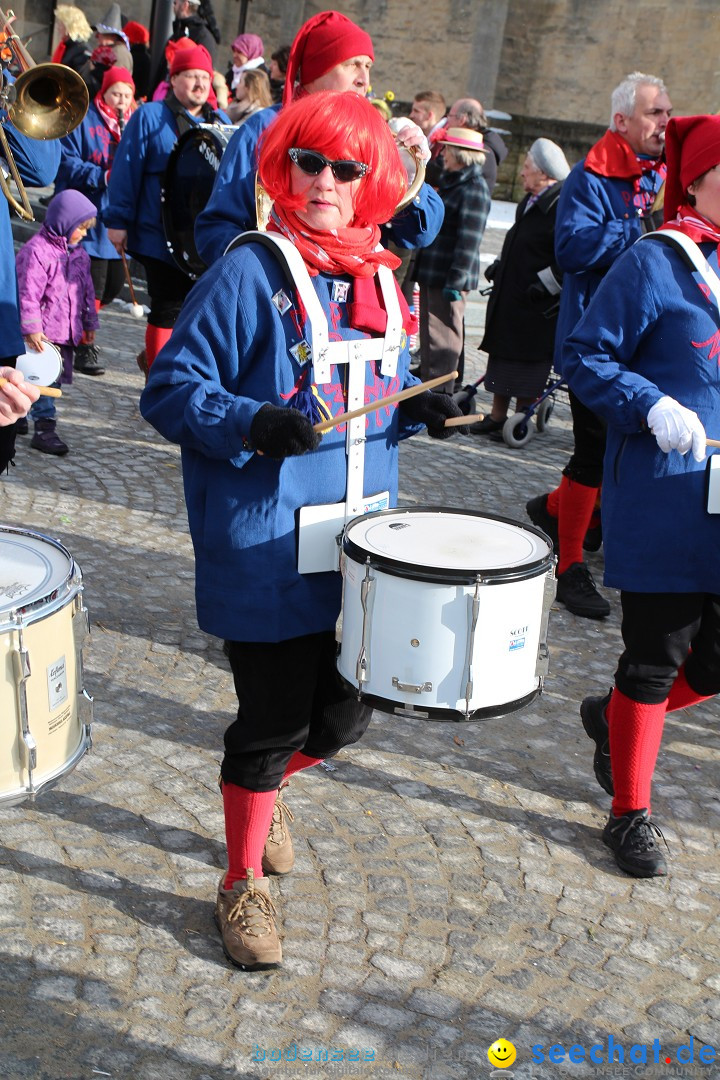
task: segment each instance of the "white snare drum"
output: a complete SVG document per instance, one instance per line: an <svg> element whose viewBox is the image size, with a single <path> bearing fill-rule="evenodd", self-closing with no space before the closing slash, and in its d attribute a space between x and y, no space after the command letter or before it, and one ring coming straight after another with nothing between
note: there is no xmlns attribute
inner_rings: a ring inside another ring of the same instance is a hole
<svg viewBox="0 0 720 1080"><path fill-rule="evenodd" d="M50 386L61 378L62 366L62 360L60 352L52 343L44 341L40 352L29 350L16 358L16 369L22 373L26 381L43 386Z"/></svg>
<svg viewBox="0 0 720 1080"><path fill-rule="evenodd" d="M361 699L387 712L426 719L477 720L504 715L525 706L540 692L547 669L547 620L555 591L553 550L545 534L534 527L500 517L463 511L420 507L382 511L349 521L343 537L344 571L341 647L337 666L342 677Z"/></svg>
<svg viewBox="0 0 720 1080"><path fill-rule="evenodd" d="M92 700L84 690L82 672L82 644L88 632L88 615L82 601L82 573L70 554L59 542L32 532L0 525L0 806L31 799L73 769L91 746Z"/></svg>

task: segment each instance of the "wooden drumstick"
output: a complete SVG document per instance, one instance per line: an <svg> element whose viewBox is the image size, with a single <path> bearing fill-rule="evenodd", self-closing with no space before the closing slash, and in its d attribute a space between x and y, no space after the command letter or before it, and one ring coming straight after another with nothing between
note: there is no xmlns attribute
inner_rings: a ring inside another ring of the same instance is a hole
<svg viewBox="0 0 720 1080"><path fill-rule="evenodd" d="M458 377L458 372L454 371L428 381L415 385L354 410L343 413L313 425L315 431L323 433L341 424L386 406L406 400L418 394Z"/></svg>
<svg viewBox="0 0 720 1080"><path fill-rule="evenodd" d="M62 396L62 392L59 388L44 386L35 386L41 396L58 397ZM0 377L0 386L10 383L10 381L4 377ZM23 391L23 385L18 386L14 383L10 384L16 386L19 390ZM36 384L29 383L26 385L34 385Z"/></svg>
<svg viewBox="0 0 720 1080"><path fill-rule="evenodd" d="M458 427L473 424L484 419L484 414L472 414L467 416L459 416L447 418L444 423L444 427Z"/></svg>
<svg viewBox="0 0 720 1080"><path fill-rule="evenodd" d="M121 256L126 279L128 285L133 307L132 313L134 317L142 318L144 314L143 308L137 301L126 256L125 251L121 249Z"/></svg>
<svg viewBox="0 0 720 1080"><path fill-rule="evenodd" d="M720 447L720 440L710 439L712 438L706 438L706 445L714 447Z"/></svg>

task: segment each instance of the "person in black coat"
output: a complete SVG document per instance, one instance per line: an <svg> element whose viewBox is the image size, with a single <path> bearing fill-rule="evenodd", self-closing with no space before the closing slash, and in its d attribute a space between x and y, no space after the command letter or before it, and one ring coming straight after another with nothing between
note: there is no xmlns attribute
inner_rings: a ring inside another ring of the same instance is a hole
<svg viewBox="0 0 720 1080"><path fill-rule="evenodd" d="M517 207L515 223L506 236L500 257L486 270L485 277L494 283L486 314L485 331L480 348L489 354L484 386L494 394L491 414L470 429L476 434L485 435L500 431L507 417L510 400L516 396L518 412L532 403L544 389L551 368L562 274L555 262L554 239L557 205L563 181L570 170L562 149L550 140L540 137L530 147L520 174L526 195Z"/></svg>
<svg viewBox="0 0 720 1080"><path fill-rule="evenodd" d="M183 37L188 37L197 44L203 45L208 51L214 62L219 36L219 32L209 0L203 3L202 0L174 0L173 7L175 18L173 22L171 40L176 41Z"/></svg>

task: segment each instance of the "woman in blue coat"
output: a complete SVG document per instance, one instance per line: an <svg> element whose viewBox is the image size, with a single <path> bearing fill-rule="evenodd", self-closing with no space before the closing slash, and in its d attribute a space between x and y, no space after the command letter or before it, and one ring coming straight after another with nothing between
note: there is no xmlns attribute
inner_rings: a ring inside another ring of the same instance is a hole
<svg viewBox="0 0 720 1080"><path fill-rule="evenodd" d="M311 421L347 411L353 382L360 401L376 402L417 381L410 374L405 332L413 326L391 272L400 259L378 246L379 223L389 219L406 186L404 170L388 127L369 103L353 93L320 92L287 106L265 135L259 158L259 177L275 204L267 235L279 239L285 267L272 240L255 233L208 269L187 298L171 338L155 362L140 403L143 415L167 438L181 445L188 517L195 552L198 619L203 630L225 639L239 701L238 718L226 732L222 779L229 867L219 886L216 915L227 957L243 969L274 967L282 960L266 873L287 873L293 862L281 789L292 774L317 763L363 736L371 711L343 688L335 666L335 627L341 604L341 575L329 566L310 574L298 566L302 509L349 502L354 475L364 476L360 501L387 491L390 505L396 498L398 441L426 424L431 434L446 438L445 419L460 412L449 397L425 391L399 407L383 405L361 422L357 436L343 424L319 438ZM364 445L364 465L356 475L348 466L357 446Z"/></svg>
<svg viewBox="0 0 720 1080"><path fill-rule="evenodd" d="M616 261L563 350L563 371L579 399L608 422L608 435L603 480L603 528L606 584L621 589L623 649L612 692L605 697L587 697L580 706L583 725L596 744L594 767L598 781L613 797L612 811L602 837L623 870L640 878L667 874L666 860L656 840L661 833L650 817L650 789L666 713L701 701L720 692L720 516L707 510L706 434L720 437L720 381L717 358L720 339L718 248L720 241L720 116L697 116L671 120L666 131L668 168L664 228L638 242ZM709 262L710 274L694 269L671 239L673 229L698 245L699 265Z"/></svg>

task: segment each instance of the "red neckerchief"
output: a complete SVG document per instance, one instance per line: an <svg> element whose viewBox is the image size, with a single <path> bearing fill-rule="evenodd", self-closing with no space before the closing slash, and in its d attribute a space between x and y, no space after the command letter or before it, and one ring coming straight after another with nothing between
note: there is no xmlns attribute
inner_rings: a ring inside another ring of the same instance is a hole
<svg viewBox="0 0 720 1080"><path fill-rule="evenodd" d="M640 190L640 183L645 172L656 171L663 179L666 169L661 158L653 159L639 158L622 135L617 132L608 130L590 150L585 158L584 169L602 177L622 179L633 182L636 193Z"/></svg>
<svg viewBox="0 0 720 1080"><path fill-rule="evenodd" d="M402 261L391 252L381 248L376 250L381 232L377 226L349 227L331 231L317 231L302 222L293 211L284 209L275 202L267 231L281 233L292 242L302 257L311 276L324 272L330 274L347 274L353 278L353 301L348 306L349 323L354 328L368 333L381 334L386 331L387 315L382 304L382 296L376 276L378 267L382 265L394 270ZM407 334L417 333L417 325L396 282L396 288L405 330ZM306 316L298 296L302 320Z"/></svg>
<svg viewBox="0 0 720 1080"><path fill-rule="evenodd" d="M679 208L676 218L670 222L666 222L658 231L670 229L675 229L682 232L696 243L711 242L720 245L720 228L703 217L693 208L686 204L682 204ZM720 246L717 254L720 260Z"/></svg>
<svg viewBox="0 0 720 1080"><path fill-rule="evenodd" d="M94 103L101 114L106 127L107 127L115 141L119 142L122 134L119 123L117 110L106 103L99 91L94 98ZM126 124L130 117L137 107L136 102L133 100L124 114L124 124Z"/></svg>

